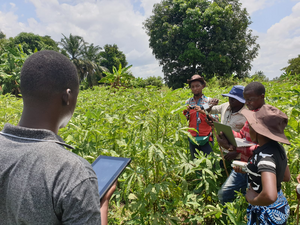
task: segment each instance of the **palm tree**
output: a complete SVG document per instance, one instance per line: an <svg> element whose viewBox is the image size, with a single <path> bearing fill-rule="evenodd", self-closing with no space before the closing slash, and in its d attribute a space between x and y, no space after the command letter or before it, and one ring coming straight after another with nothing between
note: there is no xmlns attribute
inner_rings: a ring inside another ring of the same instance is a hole
<svg viewBox="0 0 300 225"><path fill-rule="evenodd" d="M91 47L87 46L88 43L84 41L83 37L82 37L75 35L70 34L67 38L63 33L63 38L61 38L61 40L60 44L70 57L70 60L73 62L77 69L78 74L80 81L87 80L90 87L92 87L95 82L93 82L93 79L89 79L94 73L94 68L95 66L93 62L93 61L89 59L95 56L92 55L93 51L95 52L100 51L100 47L91 45L93 46Z"/></svg>
<svg viewBox="0 0 300 225"><path fill-rule="evenodd" d="M63 48L70 56L70 60L79 59L83 56L84 52L84 48L85 48L87 44L82 37L75 35L74 36L71 34L70 33L69 38L62 34L64 38L61 38L61 42L59 43Z"/></svg>
<svg viewBox="0 0 300 225"><path fill-rule="evenodd" d="M88 60L93 62L97 62L100 56L99 55L99 54L102 49L100 46L96 45L95 47L93 43L92 44L87 46L88 45L84 46L83 51L83 57Z"/></svg>
<svg viewBox="0 0 300 225"><path fill-rule="evenodd" d="M100 65L104 58L100 55L101 47L97 45L95 46L94 44L88 45L88 43L84 41L83 37L78 36L70 34L68 38L62 33L63 37L61 40L60 44L70 57L70 59L75 65L77 69L79 78L81 82L86 81L89 87L91 87L98 84L98 80L99 80L103 77L102 74L103 71L109 71L106 67Z"/></svg>

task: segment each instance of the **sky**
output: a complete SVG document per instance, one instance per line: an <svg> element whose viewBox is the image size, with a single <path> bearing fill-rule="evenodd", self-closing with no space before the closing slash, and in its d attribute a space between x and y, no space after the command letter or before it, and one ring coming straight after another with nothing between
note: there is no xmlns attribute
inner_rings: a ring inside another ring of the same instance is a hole
<svg viewBox="0 0 300 225"><path fill-rule="evenodd" d="M129 65L134 65L131 69L135 77L163 76L162 70L149 47L149 38L146 34L143 28L143 23L152 13L153 5L161 0L0 0L0 29L7 37L14 37L21 32L31 32L42 36L48 35L56 41L60 41L63 34L67 36L70 34L82 36L89 44L93 43L102 47L106 44L116 44L119 48L126 56ZM289 59L297 57L300 53L300 0L240 0L244 8L246 8L251 18L252 24L250 25L253 35L258 36L257 42L260 46L259 53L252 63L251 75L260 70L270 79L278 77L283 73L282 68L287 66Z"/></svg>

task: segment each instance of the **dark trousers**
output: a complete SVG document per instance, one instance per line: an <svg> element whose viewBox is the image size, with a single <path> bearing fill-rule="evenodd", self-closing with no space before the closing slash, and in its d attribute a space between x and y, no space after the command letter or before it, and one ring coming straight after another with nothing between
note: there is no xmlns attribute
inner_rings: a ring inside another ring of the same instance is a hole
<svg viewBox="0 0 300 225"><path fill-rule="evenodd" d="M197 149L207 155L211 153L212 151L212 149L209 143L212 143L210 144L214 145L213 141L209 141L204 145L202 146L198 145L194 145L191 141L190 139L189 142L189 146L192 158L193 160L195 157L195 156L197 153L195 149Z"/></svg>

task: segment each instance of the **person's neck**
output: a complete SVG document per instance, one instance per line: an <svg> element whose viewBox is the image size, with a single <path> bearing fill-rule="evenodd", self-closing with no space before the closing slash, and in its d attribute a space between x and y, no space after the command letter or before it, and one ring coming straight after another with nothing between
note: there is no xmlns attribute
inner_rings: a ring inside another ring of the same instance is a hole
<svg viewBox="0 0 300 225"><path fill-rule="evenodd" d="M272 141L272 140L264 136L260 135L258 138L258 140L257 140L260 147Z"/></svg>
<svg viewBox="0 0 300 225"><path fill-rule="evenodd" d="M263 100L263 103L257 108L254 110L259 110L265 103Z"/></svg>
<svg viewBox="0 0 300 225"><path fill-rule="evenodd" d="M244 105L241 106L232 108L231 109L232 113L235 113L239 111L243 108Z"/></svg>
<svg viewBox="0 0 300 225"><path fill-rule="evenodd" d="M196 102L202 97L202 93L198 95L194 95L193 97Z"/></svg>
<svg viewBox="0 0 300 225"><path fill-rule="evenodd" d="M51 131L57 134L59 129L58 121L56 115L52 111L52 110L46 107L24 107L21 118L18 124L18 126L29 128L38 129L46 129Z"/></svg>

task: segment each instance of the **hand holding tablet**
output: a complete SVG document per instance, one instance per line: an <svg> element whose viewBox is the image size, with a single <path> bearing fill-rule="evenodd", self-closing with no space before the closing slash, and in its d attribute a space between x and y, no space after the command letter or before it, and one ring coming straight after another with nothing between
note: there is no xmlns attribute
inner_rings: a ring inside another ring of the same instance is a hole
<svg viewBox="0 0 300 225"><path fill-rule="evenodd" d="M97 176L98 182L98 187L101 200L105 194L110 188L113 184L118 178L123 171L130 162L132 160L129 158L113 157L107 156L99 156L92 164L92 166Z"/></svg>

